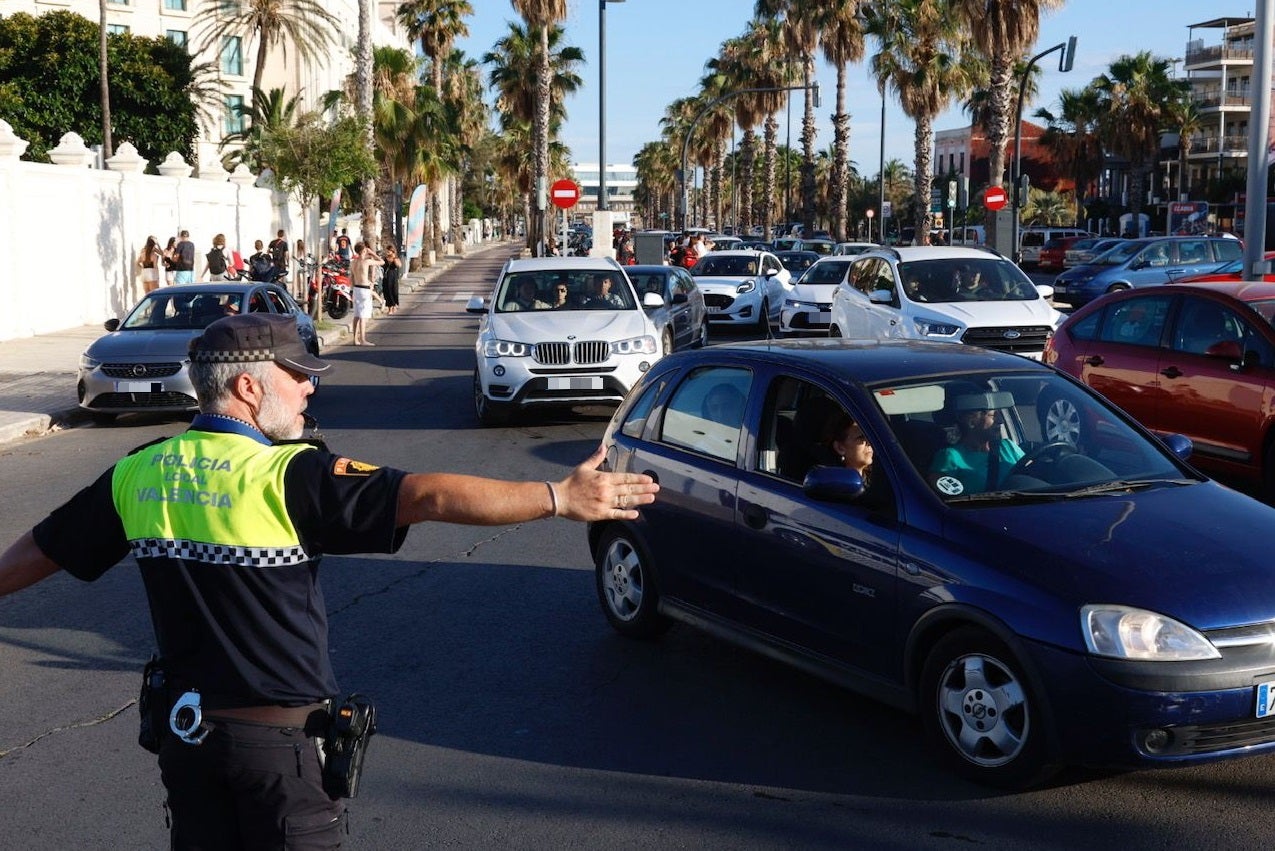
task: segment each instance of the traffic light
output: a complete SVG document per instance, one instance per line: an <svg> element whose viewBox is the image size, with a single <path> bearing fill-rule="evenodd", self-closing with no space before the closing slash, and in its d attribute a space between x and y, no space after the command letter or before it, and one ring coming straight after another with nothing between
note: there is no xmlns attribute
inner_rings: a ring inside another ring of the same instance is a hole
<svg viewBox="0 0 1275 851"><path fill-rule="evenodd" d="M1026 173L1019 175L1019 181L1016 190L1016 206L1020 208L1028 206L1030 185L1030 176Z"/></svg>

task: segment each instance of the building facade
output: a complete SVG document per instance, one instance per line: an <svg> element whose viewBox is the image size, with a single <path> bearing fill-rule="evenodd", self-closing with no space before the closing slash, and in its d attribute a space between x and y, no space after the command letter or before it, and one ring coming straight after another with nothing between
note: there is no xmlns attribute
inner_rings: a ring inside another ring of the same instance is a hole
<svg viewBox="0 0 1275 851"><path fill-rule="evenodd" d="M635 210L634 194L637 186L637 168L628 164L608 164L606 170L608 208L615 214L614 219L620 222L627 222ZM572 176L581 189L581 196L572 213L587 216L599 209L600 172L598 163L573 163Z"/></svg>

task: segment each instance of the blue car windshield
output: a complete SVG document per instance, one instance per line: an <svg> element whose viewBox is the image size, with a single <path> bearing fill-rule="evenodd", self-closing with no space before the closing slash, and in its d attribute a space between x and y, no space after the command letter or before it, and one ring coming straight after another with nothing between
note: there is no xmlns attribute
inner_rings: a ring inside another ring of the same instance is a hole
<svg viewBox="0 0 1275 851"><path fill-rule="evenodd" d="M1164 446L1149 439L1094 395L1062 377L1035 372L967 373L956 377L872 386L871 393L910 463L939 497L950 504L1095 496L1146 487L1176 487L1200 481L1199 476L1177 462Z"/></svg>

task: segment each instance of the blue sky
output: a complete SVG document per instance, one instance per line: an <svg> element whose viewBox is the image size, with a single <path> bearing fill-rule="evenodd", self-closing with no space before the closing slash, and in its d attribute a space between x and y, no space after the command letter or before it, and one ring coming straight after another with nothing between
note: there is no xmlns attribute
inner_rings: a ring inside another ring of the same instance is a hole
<svg viewBox="0 0 1275 851"><path fill-rule="evenodd" d="M722 41L742 34L753 7L751 0L614 0L606 5L606 160L628 163L645 143L659 138L659 121L667 104L696 91L707 60L716 54ZM1165 58L1181 58L1189 37L1188 26L1223 16L1253 16L1254 0L1237 4L1176 0L1074 0L1043 18L1035 54L1077 35L1078 44L1074 70L1065 74L1058 71L1058 52L1041 60L1040 96L1023 110L1028 119L1037 107L1055 108L1060 89L1083 87L1121 55L1146 50ZM599 99L597 60L599 49L599 0L568 0L567 42L583 50L586 62L579 70L583 85L567 103L568 119L561 135L577 162L598 161ZM846 105L852 116L851 158L865 176L878 173L882 100L863 65L849 68ZM476 14L468 19L471 35L456 45L477 60L507 31L507 22L519 20L509 0L470 0ZM913 125L889 97L886 107L885 132L886 158L913 162ZM820 60L819 66L822 106L817 112L819 148L832 144L831 114L835 106L835 71ZM969 124L958 108L945 113L934 123L937 131ZM801 106L799 93L792 107L791 145L799 146ZM1220 42L1220 30L1195 30L1194 37L1212 45ZM780 140L788 141L787 117L780 115Z"/></svg>

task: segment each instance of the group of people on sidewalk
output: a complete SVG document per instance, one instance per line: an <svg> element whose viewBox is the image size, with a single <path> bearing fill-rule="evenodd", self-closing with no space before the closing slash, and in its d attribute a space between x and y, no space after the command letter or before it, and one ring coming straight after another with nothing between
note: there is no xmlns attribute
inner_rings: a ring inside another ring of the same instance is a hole
<svg viewBox="0 0 1275 851"><path fill-rule="evenodd" d="M246 279L264 281L280 281L286 279L292 254L284 230L280 229L268 245L262 240L255 240L254 252L245 262L238 251L227 251L226 236L221 232L214 236L210 250L204 254L198 281L216 281ZM171 237L162 249L156 236L149 236L136 260L145 293L152 292L162 284L194 283L197 264L197 252L188 230L183 229L177 236ZM304 257L304 240L296 240L296 257Z"/></svg>

